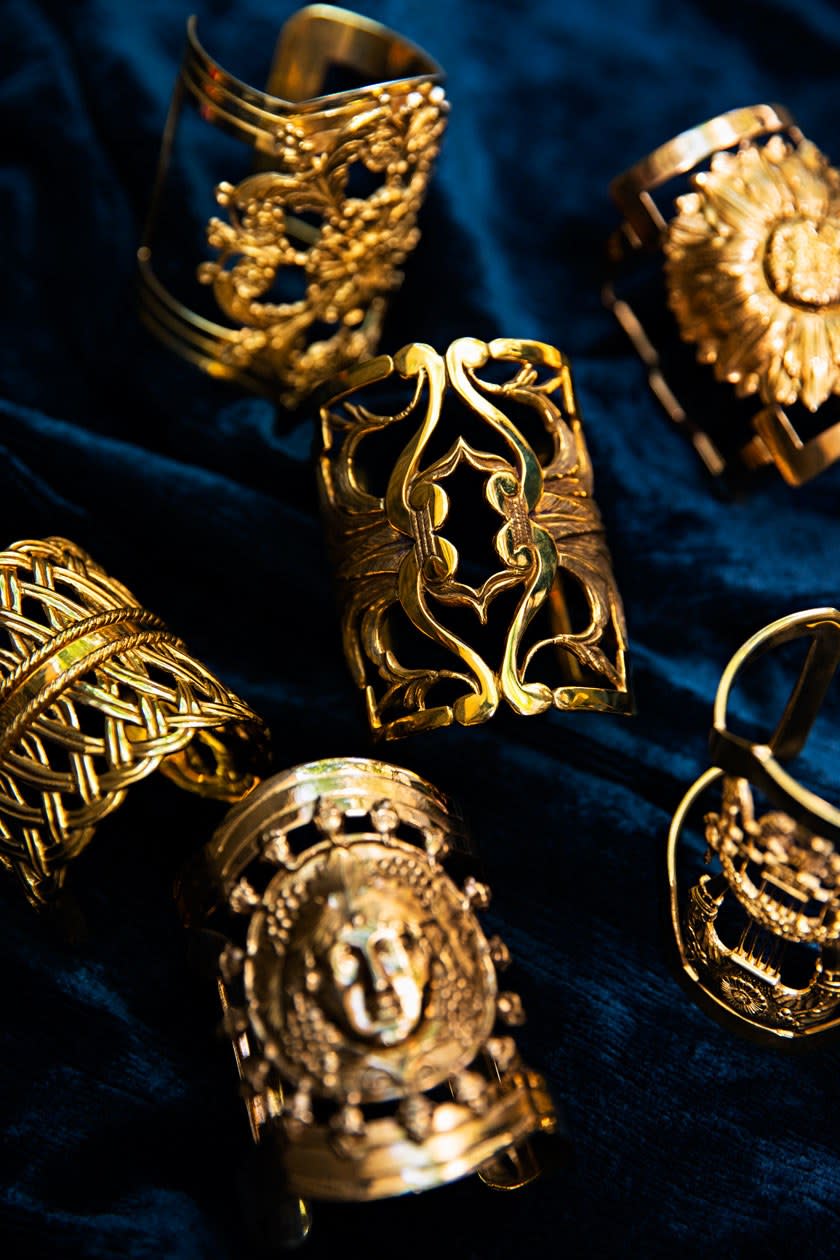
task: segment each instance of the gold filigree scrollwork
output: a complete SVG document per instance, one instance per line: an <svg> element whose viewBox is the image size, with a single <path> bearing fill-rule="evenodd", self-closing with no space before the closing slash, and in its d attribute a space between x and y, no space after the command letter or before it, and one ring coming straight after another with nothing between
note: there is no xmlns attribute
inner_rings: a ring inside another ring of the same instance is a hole
<svg viewBox="0 0 840 1260"><path fill-rule="evenodd" d="M409 345L392 358L382 356L323 388L320 482L329 539L333 547L343 615L344 648L355 680L365 691L373 731L388 737L454 722L468 725L488 720L504 699L517 714L531 715L553 708L629 711L624 619L600 515L592 494L592 471L565 356L543 343L498 339L490 344L466 337L453 343L444 358L426 345ZM466 467L481 477L483 502L500 521L491 544L498 566L479 583L471 583L457 546L447 534L452 504L444 482ZM398 432L406 435L381 496L372 493L366 479L373 440ZM382 415L367 404L370 386L403 380L414 389L407 407ZM397 621L400 613L437 653L444 663L407 665ZM475 641L460 609L468 609L480 638L501 595L516 599L504 630L489 647ZM534 659L547 648L557 649L566 672L562 681L550 684L538 672ZM586 608L579 625L572 625L564 591L570 578L578 584ZM539 453L521 430L524 422L536 425ZM464 405L470 413L470 438L459 429ZM429 694L446 685L455 698L439 701Z"/></svg>
<svg viewBox="0 0 840 1260"><path fill-rule="evenodd" d="M221 310L238 328L223 353L238 370L263 370L286 382L285 400L293 404L313 383L375 353L386 296L403 282L400 268L419 240L417 218L445 124L447 107L442 87L429 82L372 89L367 107L339 128L328 118L319 132L311 120L287 119L277 137L278 169L250 175L236 186L223 182L216 191L217 201L228 211L229 223L215 216L208 224L207 238L219 259L201 264L198 279L210 285ZM284 271L298 271L305 291L297 301L273 302L267 295ZM366 197L350 195L351 172L358 165L382 182ZM333 328L329 335L312 338L314 326ZM299 215L316 216L317 228L300 221Z"/></svg>
<svg viewBox="0 0 840 1260"><path fill-rule="evenodd" d="M62 538L17 542L0 552L0 867L17 876L32 904L44 904L62 888L69 862L89 844L99 822L121 804L130 786L158 769L188 790L230 801L246 794L266 764L267 731L259 718L193 657L157 616L142 607L126 588L102 570L82 549Z"/></svg>
<svg viewBox="0 0 840 1260"><path fill-rule="evenodd" d="M419 240L418 216L445 127L448 109L441 67L424 51L377 22L334 6L312 5L293 14L283 25L265 92L228 73L200 44L194 18L188 22L186 49L163 139L160 163L139 261L141 317L163 342L214 377L233 381L293 408L322 380L375 354L388 297L402 283L402 265ZM181 111L194 105L204 123L228 134L253 152L247 175L218 183L215 197L226 214L210 217L205 233L213 255L188 263L187 271L212 290L208 310L193 309L168 286L183 269L166 260L170 161L178 154Z"/></svg>

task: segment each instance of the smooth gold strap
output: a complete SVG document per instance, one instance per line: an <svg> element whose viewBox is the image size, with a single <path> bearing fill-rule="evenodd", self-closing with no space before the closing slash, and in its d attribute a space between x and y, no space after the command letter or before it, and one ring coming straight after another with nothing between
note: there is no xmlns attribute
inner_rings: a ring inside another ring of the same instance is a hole
<svg viewBox="0 0 840 1260"><path fill-rule="evenodd" d="M632 231L631 240L634 245L655 246L667 223L649 193L675 178L690 172L717 152L765 135L786 131L795 139L802 138L788 109L776 104L759 104L723 113L678 135L614 178L609 187L610 193Z"/></svg>
<svg viewBox="0 0 840 1260"><path fill-rule="evenodd" d="M287 21L280 34L266 91L261 91L230 74L204 50L198 38L196 17L188 19L187 46L181 71L183 85L201 111L202 118L257 149L273 155L278 151L278 132L287 116L299 118L307 131L333 130L346 124L349 117L372 104L378 89L388 84L409 84L415 81L441 82L443 70L427 53L387 27L344 9L327 5L313 5L300 10ZM365 86L323 96L329 70L334 64L353 71Z"/></svg>

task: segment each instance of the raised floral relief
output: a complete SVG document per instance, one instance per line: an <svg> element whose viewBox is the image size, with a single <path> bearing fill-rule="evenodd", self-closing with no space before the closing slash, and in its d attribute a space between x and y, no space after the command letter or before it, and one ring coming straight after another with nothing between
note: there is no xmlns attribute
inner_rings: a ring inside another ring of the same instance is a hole
<svg viewBox="0 0 840 1260"><path fill-rule="evenodd" d="M316 128L305 118L287 120L277 138L277 169L253 174L234 186L225 181L216 190L217 201L227 212L229 222L214 216L207 225L207 240L219 257L198 267L198 280L211 286L220 310L240 327L224 351L233 365L242 370L259 363L285 382L287 403L294 403L318 381L375 353L386 296L403 282L400 268L419 240L417 217L445 125L447 105L442 87L428 83L374 90L367 106L343 124L320 122ZM279 278L291 272L301 296L295 300L272 300L271 292ZM374 185L367 196L351 195L354 167Z"/></svg>
<svg viewBox="0 0 840 1260"><path fill-rule="evenodd" d="M664 242L670 303L684 339L697 345L698 360L713 365L717 378L733 384L739 396L759 395L766 405L801 403L814 412L840 387L840 174L814 145L804 140L796 146L775 135L764 146L749 144L737 152L716 154L710 169L692 177L693 191L680 198Z"/></svg>

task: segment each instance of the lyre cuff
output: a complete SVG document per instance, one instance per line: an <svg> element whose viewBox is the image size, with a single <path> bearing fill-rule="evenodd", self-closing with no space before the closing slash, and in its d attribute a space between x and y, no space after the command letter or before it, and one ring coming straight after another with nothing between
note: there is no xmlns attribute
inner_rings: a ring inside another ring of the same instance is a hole
<svg viewBox="0 0 840 1260"><path fill-rule="evenodd" d="M675 813L668 838L667 861L672 926L683 972L704 1004L742 1029L774 1040L807 1037L840 1026L840 810L803 786L782 764L801 752L840 661L840 610L821 608L787 616L763 628L739 649L722 675L715 703L710 745L713 765L692 785ZM729 729L730 690L744 667L766 652L803 637L811 642L776 728L758 739L741 736ZM701 816L707 870L698 876L700 849L690 836ZM699 814L701 802L710 800L713 788L719 792L717 807ZM770 807L762 812L755 798L764 799Z"/></svg>

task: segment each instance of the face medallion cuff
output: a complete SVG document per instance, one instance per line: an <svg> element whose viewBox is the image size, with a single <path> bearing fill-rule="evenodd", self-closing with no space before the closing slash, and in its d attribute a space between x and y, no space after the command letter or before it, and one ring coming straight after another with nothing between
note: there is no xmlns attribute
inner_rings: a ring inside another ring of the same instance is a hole
<svg viewBox="0 0 840 1260"><path fill-rule="evenodd" d="M0 866L17 876L32 904L43 905L61 889L69 862L89 844L98 823L120 805L130 785L159 769L182 786L205 796L234 801L251 789L266 766L267 731L259 718L186 651L182 642L76 545L60 538L17 542L0 553Z"/></svg>
<svg viewBox="0 0 840 1260"><path fill-rule="evenodd" d="M465 864L469 851L462 821L447 799L413 773L378 762L349 758L311 763L267 780L229 813L182 887L184 917L228 938L220 956L219 988L246 1096L254 1140L279 1144L287 1192L313 1199L368 1200L428 1189L477 1171L492 1184L510 1188L502 1157L537 1134L551 1132L557 1121L544 1081L522 1065L509 1030L525 1020L517 994L499 991L497 972L510 958L499 939L486 939L474 912L489 901L489 890L469 875L458 882L444 867Z"/></svg>
<svg viewBox="0 0 840 1260"><path fill-rule="evenodd" d="M266 92L251 88L222 69L199 44L194 17L189 23L187 47L163 138L159 169L143 245L139 252L141 313L145 323L165 344L209 373L294 407L320 380L376 352L388 296L402 284L401 267L419 239L417 218L445 126L447 110L441 69L427 54L387 28L349 11L317 4L294 13L281 32ZM190 229L177 189L180 147L190 142L189 166L205 170L221 212L206 223L206 250L185 267ZM232 180L235 151L219 142L217 163L205 159L205 134L189 141L197 117L253 150L253 169ZM193 290L192 300L175 296Z"/></svg>
<svg viewBox="0 0 840 1260"><path fill-rule="evenodd" d="M713 1009L736 1019L741 1027L780 1038L806 1037L840 1025L840 811L800 785L780 763L800 753L840 660L840 610L816 609L786 617L764 628L741 648L724 672L716 700L711 746L714 765L690 788L674 816L667 845L672 922L683 970ZM762 653L799 638L811 639L809 649L778 726L767 740L751 741L729 731L727 717L730 691L742 668ZM687 868L697 869L699 853L691 844L692 821L715 788L721 792L715 808L704 814L705 861L711 868L691 884ZM756 794L769 802L764 813L756 807Z"/></svg>
<svg viewBox="0 0 840 1260"><path fill-rule="evenodd" d="M322 434L319 480L325 524L336 571L345 653L357 686L364 691L372 732L386 738L457 723L470 726L490 719L503 701L518 715L534 715L551 709L632 712L627 672L624 614L593 489L593 477L566 357L540 342L461 338L442 357L427 345L413 344L344 373L318 391Z"/></svg>
<svg viewBox="0 0 840 1260"><path fill-rule="evenodd" d="M611 247L617 280L629 280L630 262L640 263L643 252L662 247L668 303L682 340L695 347L698 362L710 366L717 381L732 387L735 397L723 398L723 424L718 431L678 401L679 355L666 349L667 333L656 312L641 314L645 297L639 293L632 307L610 283L604 295L648 367L652 386L675 422L686 428L710 471L719 475L733 459L751 468L774 463L787 482L797 486L825 469L840 456L840 196L840 174L800 132L784 108L761 105L725 114L671 141L613 181L610 192L626 218ZM653 195L665 185L688 176L689 190L676 198L674 215L667 219ZM719 390L700 401L711 417L718 407ZM665 358L672 363L665 378Z"/></svg>

